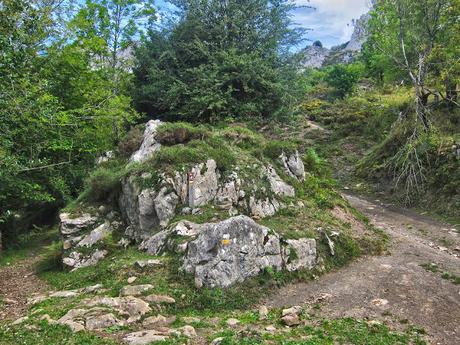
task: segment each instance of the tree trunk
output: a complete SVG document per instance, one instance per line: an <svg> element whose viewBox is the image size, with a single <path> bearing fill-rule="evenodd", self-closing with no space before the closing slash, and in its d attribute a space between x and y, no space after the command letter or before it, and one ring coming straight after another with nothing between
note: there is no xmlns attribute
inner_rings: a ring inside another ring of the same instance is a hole
<svg viewBox="0 0 460 345"><path fill-rule="evenodd" d="M447 77L445 81L446 95L446 100L450 108L453 108L458 99L458 94L456 82L448 78Z"/></svg>
<svg viewBox="0 0 460 345"><path fill-rule="evenodd" d="M418 119L422 122L425 131L428 131L430 128L430 124L428 120L427 114L427 110L428 98L429 94L424 92L420 86L416 86L416 98L415 102L416 108L415 108Z"/></svg>

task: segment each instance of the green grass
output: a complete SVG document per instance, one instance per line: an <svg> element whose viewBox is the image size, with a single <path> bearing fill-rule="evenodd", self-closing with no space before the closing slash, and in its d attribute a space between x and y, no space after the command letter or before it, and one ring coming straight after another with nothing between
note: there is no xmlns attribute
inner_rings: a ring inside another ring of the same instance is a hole
<svg viewBox="0 0 460 345"><path fill-rule="evenodd" d="M456 285L460 285L460 276L447 272L440 268L437 264L432 263L429 263L425 264L421 264L420 266L426 270L430 272L436 273L440 273L440 277L451 282Z"/></svg>
<svg viewBox="0 0 460 345"><path fill-rule="evenodd" d="M292 345L323 345L348 344L361 345L418 344L416 345L426 344L422 339L418 333L410 329L403 333L392 332L386 325L370 325L362 321L355 320L350 318L344 318L335 320L323 320L316 326L311 325L292 328L280 334L272 335L247 332L241 333L237 333L231 330L224 331L214 337L219 336L224 338L222 345L235 345L243 344L250 345L269 344Z"/></svg>
<svg viewBox="0 0 460 345"><path fill-rule="evenodd" d="M0 266L9 266L23 260L32 255L40 255L46 250L46 246L53 242L58 240L59 236L58 233L58 229L55 225L54 227L44 228L35 228L28 233L20 235L15 242L10 244L10 247L2 251L0 255Z"/></svg>

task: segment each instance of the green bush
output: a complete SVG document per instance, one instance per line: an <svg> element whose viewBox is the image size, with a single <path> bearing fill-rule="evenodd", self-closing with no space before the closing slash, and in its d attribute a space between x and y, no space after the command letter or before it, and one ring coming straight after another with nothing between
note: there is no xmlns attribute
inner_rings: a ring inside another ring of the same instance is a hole
<svg viewBox="0 0 460 345"><path fill-rule="evenodd" d="M264 155L272 159L276 159L280 157L282 153L289 154L295 152L297 149L297 144L291 141L285 140L286 141L276 140L272 140L267 142L264 148Z"/></svg>
<svg viewBox="0 0 460 345"><path fill-rule="evenodd" d="M140 148L143 140L143 125L141 126L136 126L131 129L122 139L118 145L118 150L121 155L125 157L129 157Z"/></svg>
<svg viewBox="0 0 460 345"><path fill-rule="evenodd" d="M359 80L362 75L363 67L359 64L347 65L343 65L335 65L328 73L326 80L329 85L335 88L338 97L343 98L353 92Z"/></svg>
<svg viewBox="0 0 460 345"><path fill-rule="evenodd" d="M123 170L117 167L109 166L101 166L92 173L90 175L85 181L85 190L79 199L82 199L95 202L100 202L109 201L119 193L121 186L121 180L124 174Z"/></svg>
<svg viewBox="0 0 460 345"><path fill-rule="evenodd" d="M156 137L157 141L164 145L173 145L186 143L192 140L199 139L204 139L209 136L209 132L204 126L200 125L198 126L183 122L178 122L174 123L166 123L162 125L158 128Z"/></svg>

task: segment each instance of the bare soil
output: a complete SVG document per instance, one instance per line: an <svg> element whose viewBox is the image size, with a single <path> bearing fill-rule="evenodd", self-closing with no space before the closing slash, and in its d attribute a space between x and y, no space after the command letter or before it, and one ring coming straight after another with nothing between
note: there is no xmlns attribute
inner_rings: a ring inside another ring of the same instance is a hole
<svg viewBox="0 0 460 345"><path fill-rule="evenodd" d="M427 333L427 339L430 344L460 344L460 286L447 279L442 278L443 271L460 277L460 231L449 224L444 224L406 210L398 209L377 201L370 201L356 196L346 195L349 202L368 216L374 225L387 233L391 240L390 252L387 256L373 257L363 257L337 272L332 272L311 283L298 283L287 286L267 297L265 304L272 307L280 307L298 305L314 305L321 301L319 312L320 316L331 318L351 317L382 322L396 329L403 328L410 324L423 328ZM441 272L431 272L420 265L436 264Z"/></svg>
<svg viewBox="0 0 460 345"><path fill-rule="evenodd" d="M27 298L34 294L43 292L49 290L48 286L35 273L35 264L41 257L32 255L26 259L16 263L10 266L0 267L0 300L2 303L0 306L0 321L7 320L15 320L25 315L27 310Z"/></svg>

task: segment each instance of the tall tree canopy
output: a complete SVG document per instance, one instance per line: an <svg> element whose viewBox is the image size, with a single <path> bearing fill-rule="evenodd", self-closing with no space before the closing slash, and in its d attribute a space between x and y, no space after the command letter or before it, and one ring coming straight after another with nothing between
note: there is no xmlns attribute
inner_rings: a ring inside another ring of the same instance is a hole
<svg viewBox="0 0 460 345"><path fill-rule="evenodd" d="M136 51L137 64L134 70L135 76L135 101L139 110L146 112L151 116L173 119L184 119L192 121L214 121L226 118L268 117L289 114L293 98L292 92L287 83L294 72L289 62L288 48L301 40L301 30L293 28L291 18L292 2L287 0L230 0L226 1L214 0L177 0L172 2L178 7L178 19L172 24L161 30L152 30Z"/></svg>

